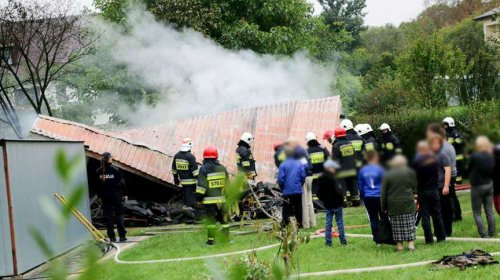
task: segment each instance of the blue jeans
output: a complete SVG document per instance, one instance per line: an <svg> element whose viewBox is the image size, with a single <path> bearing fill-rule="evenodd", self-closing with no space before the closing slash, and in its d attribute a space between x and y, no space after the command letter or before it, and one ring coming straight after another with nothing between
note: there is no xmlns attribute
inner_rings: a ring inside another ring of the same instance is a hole
<svg viewBox="0 0 500 280"><path fill-rule="evenodd" d="M325 209L326 211L326 223L325 236L326 244L331 244L332 242L332 238L331 236L332 232L332 223L333 217L335 214L335 218L338 229L340 242L341 242L341 244L347 243L346 242L343 219L343 211L342 207L338 207L340 208L329 209Z"/></svg>

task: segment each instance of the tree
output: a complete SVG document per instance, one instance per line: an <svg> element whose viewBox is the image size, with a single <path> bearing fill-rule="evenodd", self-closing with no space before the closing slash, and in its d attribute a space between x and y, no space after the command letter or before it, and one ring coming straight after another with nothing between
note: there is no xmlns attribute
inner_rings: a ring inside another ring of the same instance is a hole
<svg viewBox="0 0 500 280"><path fill-rule="evenodd" d="M333 31L347 30L351 35L356 36L363 30L364 18L365 14L363 10L366 6L366 0L318 0L324 10L322 14L325 18L325 22L331 27Z"/></svg>
<svg viewBox="0 0 500 280"><path fill-rule="evenodd" d="M500 79L498 79L498 73L500 73L500 66L498 62L500 59L499 43L497 41L485 42L481 24L468 19L441 32L444 39L456 48L460 49L465 56L465 64L468 65L468 72L459 78L459 89L457 93L458 100L462 104L467 104L473 101L482 101L489 100L500 97Z"/></svg>
<svg viewBox="0 0 500 280"><path fill-rule="evenodd" d="M425 108L444 107L448 105L451 97L455 96L459 86L459 80L467 71L464 54L459 50L448 44L439 36L436 34L429 38L425 37L418 38L402 53L397 62L397 68L403 80L403 84L405 88L416 93L415 101L421 106Z"/></svg>
<svg viewBox="0 0 500 280"><path fill-rule="evenodd" d="M325 35L326 24L313 15L312 5L304 0L256 0L252 1L240 0L223 0L219 1L203 0L161 0L155 1L149 0L144 3L148 11L155 15L156 19L166 23L173 24L179 28L189 27L203 34L229 49L248 49L261 53L290 55L298 51L308 51L314 56L320 56L324 54L327 38L331 46L338 47L351 41L349 35L344 33L334 37L330 34ZM103 15L106 19L118 22L126 20L126 10L130 2L138 2L125 0L95 0L96 7L103 11Z"/></svg>
<svg viewBox="0 0 500 280"><path fill-rule="evenodd" d="M0 11L0 44L2 51L0 58L0 105L3 111L3 116L0 120L10 125L18 136L21 137L21 128L17 110L22 109L32 110L38 114L45 113L52 116L52 106L49 101L50 86L64 75L67 67L91 52L91 46L82 27L82 18L72 14L74 11L69 1L35 2L30 4L25 3L19 0L10 0ZM20 100L19 95L23 96L26 101L26 107L22 108L22 100L16 104L15 100Z"/></svg>

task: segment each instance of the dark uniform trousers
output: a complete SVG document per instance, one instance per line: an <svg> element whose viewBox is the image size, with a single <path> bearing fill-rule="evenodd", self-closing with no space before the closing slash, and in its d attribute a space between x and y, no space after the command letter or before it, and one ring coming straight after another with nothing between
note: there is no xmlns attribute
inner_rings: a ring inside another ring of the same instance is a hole
<svg viewBox="0 0 500 280"><path fill-rule="evenodd" d="M183 204L189 207L192 207L196 202L196 184L189 184L185 185L182 185L182 196Z"/></svg>
<svg viewBox="0 0 500 280"><path fill-rule="evenodd" d="M303 218L302 213L302 194L296 194L294 195L289 195L282 197L284 198L282 212L282 222L283 226L287 226L289 224L289 220L292 215L296 218L298 226L302 228L302 222Z"/></svg>
<svg viewBox="0 0 500 280"><path fill-rule="evenodd" d="M103 214L106 219L106 226L108 237L112 239L116 238L114 230L114 224L116 223L119 236L125 239L126 233L123 214L124 214L123 203L121 194L115 196L103 197L102 202Z"/></svg>
<svg viewBox="0 0 500 280"><path fill-rule="evenodd" d="M422 223L422 227L424 231L425 241L427 243L433 243L433 233L431 227L431 217L434 230L434 234L436 237L438 242L446 240L446 236L441 210L441 203L439 190L429 190L427 191L423 191L418 194L419 209L419 213L421 217Z"/></svg>

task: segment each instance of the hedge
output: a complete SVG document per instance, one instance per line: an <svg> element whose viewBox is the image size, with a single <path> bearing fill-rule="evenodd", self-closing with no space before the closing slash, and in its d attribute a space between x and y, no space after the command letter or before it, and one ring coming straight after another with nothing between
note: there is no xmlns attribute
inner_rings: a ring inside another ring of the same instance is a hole
<svg viewBox="0 0 500 280"><path fill-rule="evenodd" d="M464 138L467 144L467 150L470 152L473 148L474 138L480 135L486 135L496 143L500 143L500 100L471 104L467 106L450 107L441 109L402 109L396 112L388 114L358 114L352 117L353 123L370 123L377 132L380 124L385 122L390 124L392 131L399 137L402 144L404 153L410 158L413 156L416 144L419 140L424 139L426 127L429 123L436 122L441 122L443 118L450 116L454 118L458 130L464 134Z"/></svg>

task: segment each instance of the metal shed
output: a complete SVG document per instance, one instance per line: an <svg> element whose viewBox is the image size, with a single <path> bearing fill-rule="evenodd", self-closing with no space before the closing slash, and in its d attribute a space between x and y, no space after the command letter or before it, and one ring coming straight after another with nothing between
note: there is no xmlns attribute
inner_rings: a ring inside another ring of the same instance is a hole
<svg viewBox="0 0 500 280"><path fill-rule="evenodd" d="M56 227L42 209L41 201L44 197L52 200L54 204L60 205L53 195L55 193L61 193L67 195L68 190L58 175L55 166L55 159L58 152L62 150L69 157L81 157L81 163L75 171L73 181L69 188L79 185L84 186L86 191L88 186L83 142L67 141L0 140L0 277L18 275L28 271L46 262L46 258L38 247L31 233L32 228L38 229L47 242L54 247L58 243L56 239ZM72 219L67 226L65 242L59 247L58 254L63 253L90 239L90 235L76 219ZM85 195L78 208L86 217L90 218L88 195Z"/></svg>

